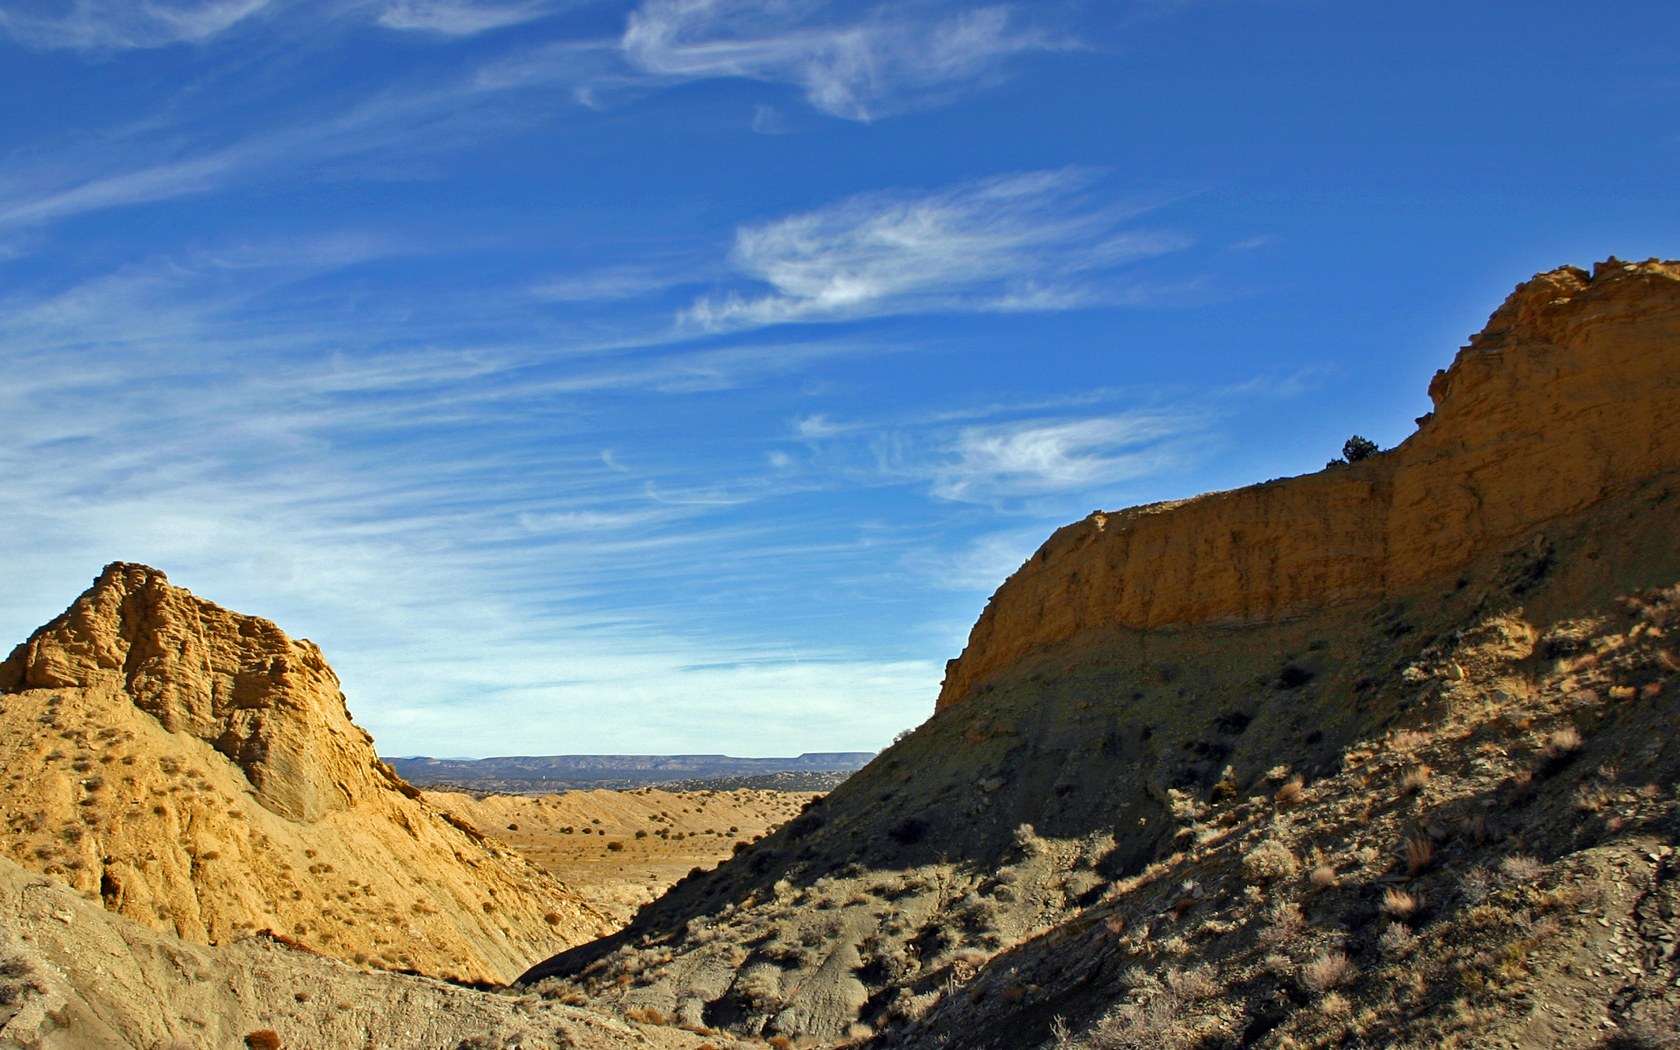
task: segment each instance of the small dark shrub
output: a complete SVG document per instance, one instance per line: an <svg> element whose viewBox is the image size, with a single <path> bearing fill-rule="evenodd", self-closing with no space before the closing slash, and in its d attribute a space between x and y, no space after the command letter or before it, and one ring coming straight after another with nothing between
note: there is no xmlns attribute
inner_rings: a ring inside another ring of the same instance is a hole
<svg viewBox="0 0 1680 1050"><path fill-rule="evenodd" d="M251 1032L244 1037L244 1041L249 1050L279 1050L282 1044L277 1031L264 1029Z"/></svg>
<svg viewBox="0 0 1680 1050"><path fill-rule="evenodd" d="M1359 435L1353 435L1343 446L1343 458L1350 463L1357 462L1370 457L1380 451L1378 446L1373 442Z"/></svg>
<svg viewBox="0 0 1680 1050"><path fill-rule="evenodd" d="M907 817L893 825L887 832L888 837L902 845L910 845L922 840L930 829L927 823L919 818Z"/></svg>
<svg viewBox="0 0 1680 1050"><path fill-rule="evenodd" d="M1305 685L1312 681L1315 676L1312 671L1294 664L1287 664L1281 670L1278 677L1278 687L1285 689L1294 689Z"/></svg>
<svg viewBox="0 0 1680 1050"><path fill-rule="evenodd" d="M1252 716L1240 710L1232 710L1215 719L1214 725L1220 732L1232 735L1239 735L1248 727L1252 720Z"/></svg>

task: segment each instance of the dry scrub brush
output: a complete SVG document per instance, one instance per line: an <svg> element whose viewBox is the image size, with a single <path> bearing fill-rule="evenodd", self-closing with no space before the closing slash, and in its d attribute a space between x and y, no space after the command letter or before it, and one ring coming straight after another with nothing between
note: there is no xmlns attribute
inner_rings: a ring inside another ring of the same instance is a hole
<svg viewBox="0 0 1680 1050"><path fill-rule="evenodd" d="M1411 796L1421 793L1432 775L1432 771L1429 766L1421 764L1407 771L1400 783L1400 790L1403 796Z"/></svg>
<svg viewBox="0 0 1680 1050"><path fill-rule="evenodd" d="M1276 803L1280 806L1288 806L1293 805L1300 801L1304 793L1304 778L1296 774L1281 786L1274 796Z"/></svg>
<svg viewBox="0 0 1680 1050"><path fill-rule="evenodd" d="M1301 974L1302 983L1312 991L1322 993L1347 985L1358 975L1358 968L1344 953L1331 951L1319 956L1303 967Z"/></svg>
<svg viewBox="0 0 1680 1050"><path fill-rule="evenodd" d="M1205 965L1186 970L1167 970L1164 982L1135 967L1127 974L1126 983L1148 997L1145 1002L1123 1006L1104 1019L1097 1027L1091 1042L1092 1050L1177 1050L1202 1044L1208 1033L1199 1031L1192 1010L1195 1004L1220 996L1225 990L1216 977L1213 968Z"/></svg>
<svg viewBox="0 0 1680 1050"><path fill-rule="evenodd" d="M1384 891L1381 911L1401 921L1407 921L1422 909L1422 900L1407 892L1390 888Z"/></svg>
<svg viewBox="0 0 1680 1050"><path fill-rule="evenodd" d="M1425 835L1419 835L1406 840L1404 847L1404 858L1406 862L1408 876L1415 877L1427 870L1433 862L1434 852L1433 842Z"/></svg>
<svg viewBox="0 0 1680 1050"><path fill-rule="evenodd" d="M1268 839L1242 857L1242 866L1245 877L1252 882L1266 882L1295 875L1300 870L1300 862L1290 850L1277 841Z"/></svg>

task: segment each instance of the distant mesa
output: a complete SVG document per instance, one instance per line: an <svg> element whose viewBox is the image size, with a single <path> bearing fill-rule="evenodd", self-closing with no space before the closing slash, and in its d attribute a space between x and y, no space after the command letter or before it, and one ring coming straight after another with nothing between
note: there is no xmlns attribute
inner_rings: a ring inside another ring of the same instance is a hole
<svg viewBox="0 0 1680 1050"><path fill-rule="evenodd" d="M779 758L740 758L723 755L580 755L498 757L473 760L414 757L385 759L386 763L408 782L420 785L445 784L477 790L527 794L573 790L622 789L727 780L732 784L784 774L820 774L849 773L862 768L876 756L874 752L819 752Z"/></svg>

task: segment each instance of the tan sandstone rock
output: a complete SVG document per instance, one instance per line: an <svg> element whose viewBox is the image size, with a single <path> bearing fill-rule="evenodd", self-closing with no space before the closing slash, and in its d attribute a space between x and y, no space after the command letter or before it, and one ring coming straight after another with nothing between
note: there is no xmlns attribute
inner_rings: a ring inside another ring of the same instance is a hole
<svg viewBox="0 0 1680 1050"><path fill-rule="evenodd" d="M163 572L116 562L62 615L37 631L0 666L0 753L5 755L0 807L12 859L101 897L109 910L191 941L218 943L265 927L317 951L360 963L482 982L505 983L532 960L602 932L603 919L552 877L435 811L378 760L369 735L352 722L337 679L313 642L290 639L270 621L229 612L168 583Z"/></svg>
<svg viewBox="0 0 1680 1050"><path fill-rule="evenodd" d="M980 683L1026 654L1100 625L1135 629L1270 621L1349 601L1395 593L1466 564L1477 554L1548 520L1575 513L1680 461L1680 371L1673 366L1680 335L1680 262L1623 263L1613 259L1588 272L1571 266L1542 274L1520 286L1428 389L1436 409L1401 446L1345 468L1090 517L1058 530L992 597L960 657L950 662L937 706L957 704Z"/></svg>

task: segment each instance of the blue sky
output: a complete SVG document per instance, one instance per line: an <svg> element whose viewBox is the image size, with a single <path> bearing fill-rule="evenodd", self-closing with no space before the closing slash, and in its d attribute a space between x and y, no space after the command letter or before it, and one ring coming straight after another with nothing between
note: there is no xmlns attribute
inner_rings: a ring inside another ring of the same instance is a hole
<svg viewBox="0 0 1680 1050"><path fill-rule="evenodd" d="M205 597L317 640L343 678L352 709L386 754L779 753L874 749L930 713L939 680L989 593L1054 527L1087 513L1315 470L1355 431L1390 447L1428 407L1425 383L1520 279L1564 263L1680 254L1680 20L1656 3L1338 3L1285 0L826 3L810 0L0 0L0 461L12 497L0 504L8 585L0 596L0 635L16 641L57 612L110 560L146 561Z"/></svg>

